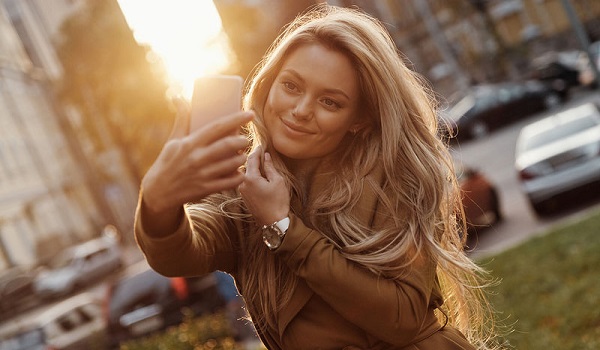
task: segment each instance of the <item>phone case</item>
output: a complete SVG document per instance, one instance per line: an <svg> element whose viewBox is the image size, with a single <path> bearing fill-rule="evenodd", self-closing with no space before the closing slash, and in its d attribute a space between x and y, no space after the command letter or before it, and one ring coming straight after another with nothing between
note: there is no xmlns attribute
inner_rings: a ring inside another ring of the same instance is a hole
<svg viewBox="0 0 600 350"><path fill-rule="evenodd" d="M197 130L215 118L231 114L241 110L241 97L243 84L243 80L240 76L230 75L214 75L198 78L195 82L191 105L191 112L190 131Z"/></svg>

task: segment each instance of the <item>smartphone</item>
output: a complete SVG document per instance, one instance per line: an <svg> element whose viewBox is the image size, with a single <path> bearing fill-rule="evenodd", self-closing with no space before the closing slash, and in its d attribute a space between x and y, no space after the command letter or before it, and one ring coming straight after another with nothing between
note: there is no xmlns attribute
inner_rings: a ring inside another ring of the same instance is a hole
<svg viewBox="0 0 600 350"><path fill-rule="evenodd" d="M241 103L243 83L242 77L235 75L211 75L201 77L195 80L191 104L190 132L197 130L216 118L231 114L241 110Z"/></svg>

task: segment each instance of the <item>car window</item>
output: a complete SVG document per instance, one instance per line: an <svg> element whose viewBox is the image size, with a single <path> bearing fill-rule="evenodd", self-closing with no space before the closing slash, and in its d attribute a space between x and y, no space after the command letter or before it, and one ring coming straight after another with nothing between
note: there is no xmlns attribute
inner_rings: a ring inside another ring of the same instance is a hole
<svg viewBox="0 0 600 350"><path fill-rule="evenodd" d="M93 314L89 312L91 311L85 309L87 308L81 307L76 310L78 314L82 324L88 323L92 321L93 319Z"/></svg>
<svg viewBox="0 0 600 350"><path fill-rule="evenodd" d="M451 119L455 121L461 117L465 114L471 109L475 106L475 99L473 95L467 95L460 100L450 109L448 114Z"/></svg>
<svg viewBox="0 0 600 350"><path fill-rule="evenodd" d="M76 328L77 324L73 313L68 313L68 314L56 320L56 322L58 325L61 331L65 332L69 332Z"/></svg>
<svg viewBox="0 0 600 350"><path fill-rule="evenodd" d="M49 267L53 269L59 269L67 266L71 264L74 258L71 251L65 251L57 256L53 259L50 261Z"/></svg>
<svg viewBox="0 0 600 350"><path fill-rule="evenodd" d="M491 108L496 105L497 105L497 101L499 100L498 95L495 94L490 91L489 93L481 94L477 96L475 107L474 106L473 111L474 113Z"/></svg>
<svg viewBox="0 0 600 350"><path fill-rule="evenodd" d="M593 127L597 124L591 116L576 119L559 127L552 128L538 134L534 135L524 143L524 149L527 150L536 148L546 144L548 144Z"/></svg>

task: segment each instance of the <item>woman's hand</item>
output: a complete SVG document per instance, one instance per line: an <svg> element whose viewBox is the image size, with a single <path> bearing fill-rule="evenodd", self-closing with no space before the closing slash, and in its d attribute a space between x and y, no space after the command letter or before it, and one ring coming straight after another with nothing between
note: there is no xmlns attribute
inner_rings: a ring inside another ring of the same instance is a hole
<svg viewBox="0 0 600 350"><path fill-rule="evenodd" d="M244 179L244 174L238 169L247 161L244 151L248 146L248 140L237 133L241 125L248 123L253 117L253 113L241 112L219 118L202 128L189 134L190 109L187 103L179 100L177 117L170 137L156 160L142 180L143 208L148 213L149 222L146 228L157 227L156 232L164 232L175 229L182 211L183 204L193 201L197 201L211 194L237 187Z"/></svg>
<svg viewBox="0 0 600 350"><path fill-rule="evenodd" d="M260 157L263 150L259 147L249 155L247 162L246 169L243 183L239 186L239 190L246 205L256 220L260 224L269 224L282 219L288 216L290 208L290 196L289 191L282 176L275 168L269 153L264 154L263 170L264 176L261 172L261 162Z"/></svg>

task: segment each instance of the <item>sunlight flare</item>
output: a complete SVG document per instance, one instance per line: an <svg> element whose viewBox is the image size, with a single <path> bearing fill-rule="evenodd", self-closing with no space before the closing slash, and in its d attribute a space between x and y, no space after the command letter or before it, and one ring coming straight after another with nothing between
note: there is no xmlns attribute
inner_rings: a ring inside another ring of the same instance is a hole
<svg viewBox="0 0 600 350"><path fill-rule="evenodd" d="M231 64L231 53L226 36L222 30L221 20L212 0L118 0L124 14L136 40L140 43L149 45L163 62L168 73L170 89L169 95L181 94L190 99L195 78L200 76L222 72Z"/></svg>

